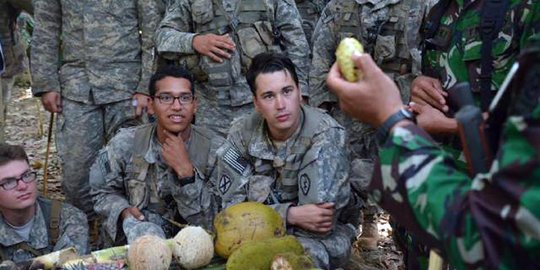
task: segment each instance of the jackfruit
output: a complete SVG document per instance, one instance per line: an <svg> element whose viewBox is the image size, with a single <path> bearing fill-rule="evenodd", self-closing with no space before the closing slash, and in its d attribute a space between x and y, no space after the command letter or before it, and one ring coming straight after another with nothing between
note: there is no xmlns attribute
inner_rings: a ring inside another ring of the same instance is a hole
<svg viewBox="0 0 540 270"><path fill-rule="evenodd" d="M306 255L299 255L292 253L282 253L276 255L273 260L271 264L271 270L304 270L314 268L313 263L310 257Z"/></svg>
<svg viewBox="0 0 540 270"><path fill-rule="evenodd" d="M218 255L224 258L228 258L231 253L247 241L257 241L277 237L284 236L286 231L282 218L275 210L261 203L253 202L243 202L227 208L218 214L214 220L214 226L216 235L215 250Z"/></svg>
<svg viewBox="0 0 540 270"><path fill-rule="evenodd" d="M355 82L362 79L363 75L361 71L357 69L352 59L352 55L356 53L363 53L364 51L362 44L358 40L354 38L344 38L339 44L335 54L337 61L338 65L343 76L347 81L351 82Z"/></svg>
<svg viewBox="0 0 540 270"><path fill-rule="evenodd" d="M226 267L227 270L270 269L273 260L276 255L282 253L290 253L296 255L301 255L305 252L300 242L293 236L289 235L283 237L266 239L262 241L251 241L244 244L231 254L227 262Z"/></svg>

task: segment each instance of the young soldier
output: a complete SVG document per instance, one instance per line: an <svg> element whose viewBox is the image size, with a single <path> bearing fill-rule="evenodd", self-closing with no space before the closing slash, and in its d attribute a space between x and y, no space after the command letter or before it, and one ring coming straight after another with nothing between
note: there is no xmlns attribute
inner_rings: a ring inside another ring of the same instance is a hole
<svg viewBox="0 0 540 270"><path fill-rule="evenodd" d="M125 234L129 243L142 234L154 233L166 237L173 237L179 228L173 222L196 224L211 229L214 213L212 199L206 185L213 173L216 149L221 145L222 139L205 129L191 124L199 103L194 96L194 88L191 75L186 69L167 66L154 74L150 81L149 92L152 98L149 108L156 118L156 122L136 127L121 130L100 153L91 169L90 180L95 207L95 211L105 217L104 227L108 237L118 244L125 242Z"/></svg>
<svg viewBox="0 0 540 270"><path fill-rule="evenodd" d="M75 247L79 254L85 254L88 250L88 228L86 218L82 211L68 204L50 200L40 197L37 190L36 173L30 169L27 155L22 147L1 143L0 149L0 256L2 261L9 260L17 263L27 261L31 258L69 247Z"/></svg>
<svg viewBox="0 0 540 270"><path fill-rule="evenodd" d="M350 252L352 239L357 235L352 221L340 219L349 215L342 215L351 195L348 177L349 163L345 146L345 130L333 119L319 110L303 105L294 65L290 59L282 55L270 53L264 53L255 57L251 66L247 73L247 80L252 92L256 112L234 123L224 146L218 150L218 182L216 186L221 197L223 208L243 201L258 201L269 205L278 212L286 223L289 232L297 237L320 268L333 269L347 262Z"/></svg>

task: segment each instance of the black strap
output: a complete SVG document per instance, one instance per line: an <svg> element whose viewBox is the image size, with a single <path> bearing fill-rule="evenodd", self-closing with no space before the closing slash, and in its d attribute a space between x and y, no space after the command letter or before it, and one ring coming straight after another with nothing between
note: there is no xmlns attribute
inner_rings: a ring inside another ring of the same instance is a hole
<svg viewBox="0 0 540 270"><path fill-rule="evenodd" d="M439 27L441 18L447 9L451 1L449 0L442 0L437 2L430 10L423 25L424 25L422 29L424 37L423 38L424 40L429 39L434 37Z"/></svg>
<svg viewBox="0 0 540 270"><path fill-rule="evenodd" d="M493 41L498 35L504 24L505 14L509 4L509 0L486 0L484 3L482 8L480 33L482 42L481 51L481 72L480 77L481 103L481 107L482 111L487 111L495 91L491 91L491 84L493 65L492 45Z"/></svg>

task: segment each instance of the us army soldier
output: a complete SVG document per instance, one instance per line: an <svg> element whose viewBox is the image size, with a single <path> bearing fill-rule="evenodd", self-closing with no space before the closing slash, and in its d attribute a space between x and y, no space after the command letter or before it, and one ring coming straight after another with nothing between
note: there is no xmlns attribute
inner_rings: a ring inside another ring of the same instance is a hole
<svg viewBox="0 0 540 270"><path fill-rule="evenodd" d="M209 179L214 174L215 152L224 140L208 130L191 124L199 103L194 96L193 80L191 74L183 68L165 66L154 74L150 81L149 93L152 98L149 108L156 118L156 122L131 128L121 130L100 153L91 170L90 179L96 212L106 217L104 229L109 240L113 240L115 245L131 242L141 235L151 233L168 238L173 237L179 229L174 222L194 224L211 230L213 217L217 211L209 185ZM123 225L121 232L116 228L119 223Z"/></svg>
<svg viewBox="0 0 540 270"><path fill-rule="evenodd" d="M324 8L329 1L330 0L295 0L297 8L299 12L302 19L302 26L307 40L311 47L312 45L312 35L314 31L319 18L321 15Z"/></svg>
<svg viewBox="0 0 540 270"><path fill-rule="evenodd" d="M179 0L170 6L156 34L156 44L158 51L164 58L177 61L186 66L194 73L196 80L195 87L200 98L200 105L197 117L197 123L223 135L227 133L231 122L235 117L249 113L253 108L251 96L245 77L245 73L253 57L260 53L270 51L285 52L297 66L302 94L308 95L307 81L309 60L309 47L302 29L301 19L293 0Z"/></svg>
<svg viewBox="0 0 540 270"><path fill-rule="evenodd" d="M290 233L296 236L314 260L319 268L334 269L347 262L351 249L351 243L356 235L355 225L350 224L350 215L341 215L350 204L358 201L351 197L348 174L349 163L345 147L345 130L331 117L319 110L302 104L301 96L293 63L286 56L269 53L263 53L256 57L247 74L247 81L252 91L256 112L235 122L223 147L218 150L218 182L216 186L221 197L223 208L244 201L253 201L262 202L274 208L282 217Z"/></svg>

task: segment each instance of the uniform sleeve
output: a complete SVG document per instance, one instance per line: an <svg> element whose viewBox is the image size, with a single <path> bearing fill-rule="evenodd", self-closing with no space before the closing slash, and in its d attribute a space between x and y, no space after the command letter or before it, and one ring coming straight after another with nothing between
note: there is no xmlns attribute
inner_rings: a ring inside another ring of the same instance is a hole
<svg viewBox="0 0 540 270"><path fill-rule="evenodd" d="M160 54L184 54L194 54L195 52L192 46L192 42L195 35L191 26L192 20L191 9L187 0L180 1L176 1L168 6L164 17L159 25L155 35L156 48Z"/></svg>
<svg viewBox="0 0 540 270"><path fill-rule="evenodd" d="M33 0L34 10L35 27L32 38L31 51L32 91L35 96L40 96L47 92L54 91L59 92L61 91L58 72L59 72L60 48L60 37L62 25L62 14L60 0Z"/></svg>
<svg viewBox="0 0 540 270"><path fill-rule="evenodd" d="M125 196L126 192L123 177L124 173L122 169L125 163L122 160L121 154L114 145L118 135L103 149L99 153L95 161L90 170L90 181L91 191L94 203L94 210L105 218L104 222L104 226L106 230L113 239L116 239L119 218L122 211L131 206Z"/></svg>
<svg viewBox="0 0 540 270"><path fill-rule="evenodd" d="M346 206L350 197L349 166L349 161L346 146L346 139L345 130L340 127L333 127L315 136L313 145L305 155L299 174L299 204L315 204L327 202L331 202L335 204L335 209L338 211Z"/></svg>
<svg viewBox="0 0 540 270"><path fill-rule="evenodd" d="M333 16L330 11L331 10L328 5L324 10L315 28L313 35L313 56L309 73L310 97L310 105L317 107L326 102L338 102L332 93L330 93L326 85L326 80L328 72L335 61L336 40L338 40Z"/></svg>
<svg viewBox="0 0 540 270"><path fill-rule="evenodd" d="M532 41L536 41L540 40L540 4L535 0L533 4L528 4L528 10L524 11L523 17L519 23L523 23L523 32L521 36L520 44L521 48L527 47Z"/></svg>
<svg viewBox="0 0 540 270"><path fill-rule="evenodd" d="M277 26L281 35L281 44L285 49L287 54L295 65L297 74L299 79L300 89L303 96L309 96L308 78L309 68L309 48L310 48L303 31L301 17L293 0L276 0L277 4L276 9L275 21L274 22Z"/></svg>
<svg viewBox="0 0 540 270"><path fill-rule="evenodd" d="M61 220L60 229L60 236L53 250L56 251L70 247L74 247L80 255L86 254L90 251L88 247L89 239L89 233L86 215L80 210L68 204L64 203L62 205L60 220Z"/></svg>
<svg viewBox="0 0 540 270"><path fill-rule="evenodd" d="M413 232L421 241L444 251L453 266L459 269L471 268L480 265L495 269L505 265L509 269L515 269L531 267L530 262L538 263L531 254L538 254L540 241L540 213L537 207L540 203L538 192L539 159L538 154L540 133L538 127L538 120L525 120L516 117L507 125L503 138L504 142L489 173L478 175L475 179L471 179L463 172L456 169L456 164L450 155L439 149L427 134L415 126L396 128L393 135L380 152L381 169L377 171L371 184L375 200L399 222ZM540 117L540 111L537 107L536 115Z"/></svg>
<svg viewBox="0 0 540 270"><path fill-rule="evenodd" d="M142 51L141 60L141 77L136 90L139 93L148 94L148 89L149 79L153 71L154 59L154 44L153 37L157 27L161 19L161 16L158 5L158 0L137 0L138 22L141 33L141 47Z"/></svg>

